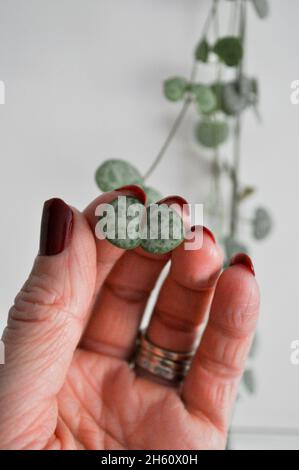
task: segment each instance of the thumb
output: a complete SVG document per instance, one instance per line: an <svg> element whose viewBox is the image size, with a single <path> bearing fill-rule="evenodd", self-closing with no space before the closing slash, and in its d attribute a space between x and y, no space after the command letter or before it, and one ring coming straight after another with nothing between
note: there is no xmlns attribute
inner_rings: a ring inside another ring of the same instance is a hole
<svg viewBox="0 0 299 470"><path fill-rule="evenodd" d="M17 296L14 304L9 313L8 323L3 336L5 347L5 364L0 371L0 398L7 395L25 393L29 389L35 400L51 397L58 392L62 385L76 347L80 338L90 304L93 296L96 274L96 256L95 239L84 216L67 205L61 199L51 199L44 204L41 228L40 250L28 279Z"/></svg>

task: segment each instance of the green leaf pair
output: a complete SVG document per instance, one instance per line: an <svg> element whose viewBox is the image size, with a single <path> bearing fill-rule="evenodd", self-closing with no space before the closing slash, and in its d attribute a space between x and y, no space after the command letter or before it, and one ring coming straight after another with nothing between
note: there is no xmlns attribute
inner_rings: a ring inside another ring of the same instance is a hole
<svg viewBox="0 0 299 470"><path fill-rule="evenodd" d="M228 36L218 40L214 46L215 47L211 47L205 38L199 42L195 50L195 59L200 62L207 63L209 59L210 52L214 52L219 58L225 64L230 67L234 67L238 66L243 56L243 47L241 41L239 37L232 36Z"/></svg>
<svg viewBox="0 0 299 470"><path fill-rule="evenodd" d="M100 217L99 221L106 234L106 238L113 244L123 249L133 249L138 246L142 246L144 250L153 253L166 253L173 250L177 246L184 240L183 222L179 214L173 209L164 204L153 206L154 203L162 199L161 193L155 189L144 185L142 176L138 170L128 162L123 160L116 159L106 161L97 169L95 177L98 187L104 192L113 190L123 186L134 184L139 186L143 189L147 196L147 206L146 225L141 237L135 235L140 232L140 228L142 220L138 215L144 213L144 207L137 198L127 196L124 198L127 204L123 204L123 200L118 198L111 202L112 212ZM156 226L156 233L153 232ZM158 220L154 220L157 215Z"/></svg>
<svg viewBox="0 0 299 470"><path fill-rule="evenodd" d="M147 207L145 215L144 212L144 207L137 198L127 196L123 196L117 198L110 203L105 205L105 209L99 219L99 226L97 230L100 230L113 245L123 249L130 250L140 246L146 251L151 253L158 254L168 253L181 244L184 239L184 227L182 218L175 209L165 204L153 204Z"/></svg>
<svg viewBox="0 0 299 470"><path fill-rule="evenodd" d="M247 107L256 105L258 101L258 84L256 79L243 76L238 80L226 82L219 82L213 83L210 87L216 99L216 103L214 111L220 111L229 116L233 116L238 114L245 110Z"/></svg>
<svg viewBox="0 0 299 470"><path fill-rule="evenodd" d="M199 112L204 113L209 113L213 111L216 107L217 102L215 97L213 91L210 86L202 84L191 84L185 79L181 77L174 77L167 79L164 83L164 94L166 98L170 101L175 102L182 100L187 92L192 94L197 104Z"/></svg>

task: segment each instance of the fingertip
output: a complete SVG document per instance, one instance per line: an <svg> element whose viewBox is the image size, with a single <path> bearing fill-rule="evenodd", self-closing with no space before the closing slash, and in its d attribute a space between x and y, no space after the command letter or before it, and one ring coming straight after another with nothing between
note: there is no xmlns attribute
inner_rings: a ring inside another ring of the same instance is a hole
<svg viewBox="0 0 299 470"><path fill-rule="evenodd" d="M222 247L218 243L214 234L210 229L205 226L199 225L193 225L189 231L186 235L186 240L190 245L185 246L183 247L186 251L190 251L196 253L202 252L202 251L210 254L210 256L214 256L218 257L222 265L224 257Z"/></svg>
<svg viewBox="0 0 299 470"><path fill-rule="evenodd" d="M131 196L136 198L144 205L146 205L147 197L146 193L144 191L140 186L134 185L126 185L115 190L118 194L119 195L124 195Z"/></svg>
<svg viewBox="0 0 299 470"><path fill-rule="evenodd" d="M129 196L136 197L144 206L146 202L146 195L142 188L136 185L127 185L105 193L101 194L90 203L84 210L84 214L88 221L91 227L93 228L97 220L96 213L96 208L101 204L109 204L120 196Z"/></svg>
<svg viewBox="0 0 299 470"><path fill-rule="evenodd" d="M200 284L210 286L214 284L220 274L223 264L223 252L220 246L216 241L214 235L206 228L201 226L191 227L188 237L188 244L192 245L190 250L186 242L177 247L172 253L172 262L171 269L173 276L177 279L183 280L191 286Z"/></svg>
<svg viewBox="0 0 299 470"><path fill-rule="evenodd" d="M193 225L190 230L193 234L194 233L197 231L202 230L203 232L204 233L209 236L213 243L216 244L216 238L212 231L207 227L206 226L194 225Z"/></svg>
<svg viewBox="0 0 299 470"><path fill-rule="evenodd" d="M257 280L249 268L243 264L237 263L238 264L233 264L226 268L221 275L218 283L221 288L228 291L232 292L237 291L246 291L252 289L259 291Z"/></svg>
<svg viewBox="0 0 299 470"><path fill-rule="evenodd" d="M253 263L251 259L247 254L243 253L237 253L237 254L233 256L230 262L230 266L239 265L244 267L249 270L249 272L255 276L255 271Z"/></svg>
<svg viewBox="0 0 299 470"><path fill-rule="evenodd" d="M61 199L57 198L53 198L48 200L44 203L41 224L39 254L41 256L52 256L57 255L64 251L69 245L71 241L73 228L73 210Z"/></svg>
<svg viewBox="0 0 299 470"><path fill-rule="evenodd" d="M217 283L213 305L213 310L219 318L220 323L228 323L231 321L232 327L246 323L245 318L248 318L253 317L254 322L258 313L260 301L260 296L259 287L256 278L252 275L251 271L242 264L235 264L228 267L220 276Z"/></svg>

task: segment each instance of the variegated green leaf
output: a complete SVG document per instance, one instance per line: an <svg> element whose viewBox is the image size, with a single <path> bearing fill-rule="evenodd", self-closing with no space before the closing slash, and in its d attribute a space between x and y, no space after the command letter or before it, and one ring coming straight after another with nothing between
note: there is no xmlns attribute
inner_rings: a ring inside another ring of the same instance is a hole
<svg viewBox="0 0 299 470"><path fill-rule="evenodd" d="M136 168L125 160L116 159L112 159L106 161L97 169L95 177L98 187L104 192L113 190L125 185L136 183L135 184L143 180L139 172Z"/></svg>
<svg viewBox="0 0 299 470"><path fill-rule="evenodd" d="M184 239L184 227L182 219L176 210L164 204L160 205L157 204L147 207L147 222L143 232L141 244L142 247L145 251L156 254L160 254L167 253L171 251L182 243Z"/></svg>
<svg viewBox="0 0 299 470"><path fill-rule="evenodd" d="M254 216L252 226L253 224L253 235L255 239L260 240L264 239L265 238L271 233L273 224L272 218L267 209L261 207L256 209Z"/></svg>
<svg viewBox="0 0 299 470"><path fill-rule="evenodd" d="M229 127L226 121L201 121L196 128L196 137L199 143L205 147L210 148L216 148L227 140L229 133Z"/></svg>

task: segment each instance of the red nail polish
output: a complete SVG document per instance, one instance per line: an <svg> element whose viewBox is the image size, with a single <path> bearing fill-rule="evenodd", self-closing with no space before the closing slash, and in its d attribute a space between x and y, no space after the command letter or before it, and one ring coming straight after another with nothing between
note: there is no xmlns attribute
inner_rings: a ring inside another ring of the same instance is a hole
<svg viewBox="0 0 299 470"><path fill-rule="evenodd" d="M230 266L237 265L239 264L244 265L255 277L255 272L254 267L252 261L248 255L244 253L239 253L235 255L234 255L230 262Z"/></svg>
<svg viewBox="0 0 299 470"><path fill-rule="evenodd" d="M55 198L45 202L42 215L40 239L40 245L39 254L43 256L49 256L61 253L68 245L70 241L72 231L73 219L73 213L70 207L60 199Z"/></svg>
<svg viewBox="0 0 299 470"><path fill-rule="evenodd" d="M115 191L120 192L127 193L125 194L136 198L144 205L146 204L146 200L147 198L146 194L140 186L134 185L127 185L116 189Z"/></svg>
<svg viewBox="0 0 299 470"><path fill-rule="evenodd" d="M213 242L215 245L216 243L216 239L214 235L211 230L206 227L207 226L202 226L202 228L203 232L207 234ZM195 225L191 227L191 231L194 232L195 232L196 228L200 226L198 226Z"/></svg>
<svg viewBox="0 0 299 470"><path fill-rule="evenodd" d="M212 239L213 243L217 244L216 243L216 239L212 231L205 226L203 226L203 229L204 233L205 233Z"/></svg>
<svg viewBox="0 0 299 470"><path fill-rule="evenodd" d="M165 204L169 206L173 204L177 204L182 208L184 208L184 206L188 205L188 202L183 198L179 196L173 195L172 196L168 196L158 201L157 202L156 204L162 205L160 204Z"/></svg>

